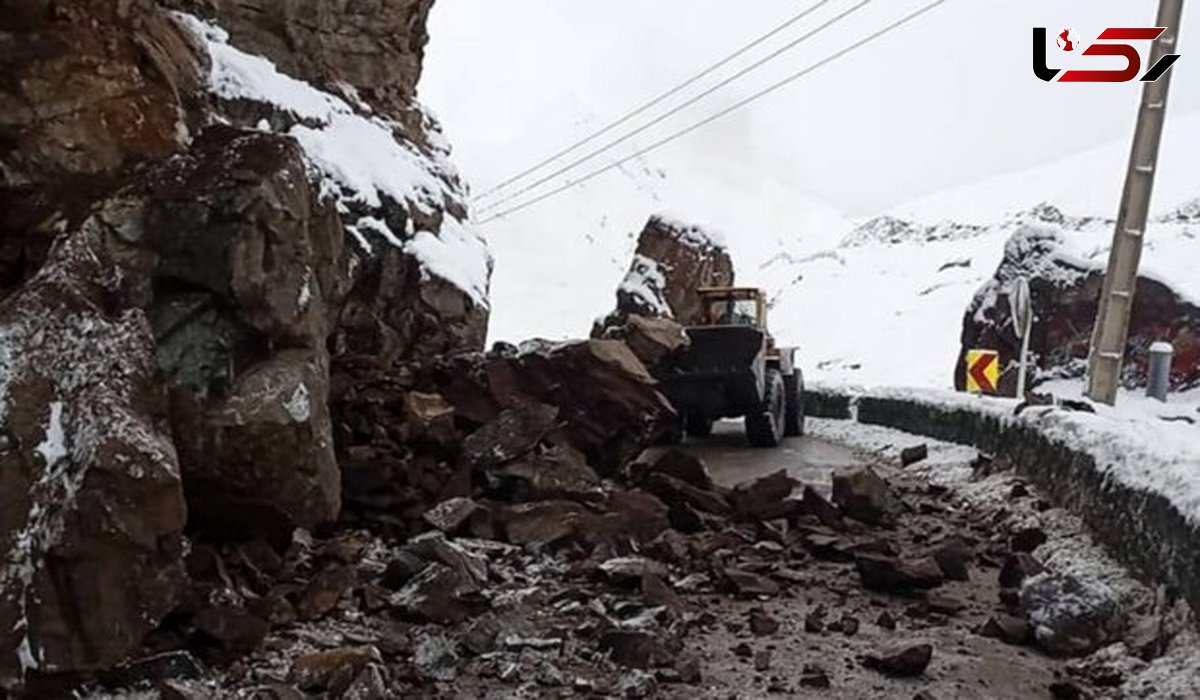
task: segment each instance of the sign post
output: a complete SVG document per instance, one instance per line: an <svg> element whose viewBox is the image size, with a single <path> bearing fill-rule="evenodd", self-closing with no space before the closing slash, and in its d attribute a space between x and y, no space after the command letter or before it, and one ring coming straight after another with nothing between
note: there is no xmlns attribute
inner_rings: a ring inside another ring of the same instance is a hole
<svg viewBox="0 0 1200 700"><path fill-rule="evenodd" d="M1033 319L1033 313L1030 287L1025 277L1018 277L1014 282L1009 294L1009 298L1014 328L1017 338L1021 341L1019 355L1019 364L1016 394L1017 399L1025 398L1028 372L1028 355Z"/></svg>

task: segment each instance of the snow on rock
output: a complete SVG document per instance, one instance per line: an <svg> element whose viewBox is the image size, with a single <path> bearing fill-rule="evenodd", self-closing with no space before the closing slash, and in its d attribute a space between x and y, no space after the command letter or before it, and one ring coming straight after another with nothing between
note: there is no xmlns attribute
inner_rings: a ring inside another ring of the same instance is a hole
<svg viewBox="0 0 1200 700"><path fill-rule="evenodd" d="M209 88L220 100L268 103L289 116L290 126L283 131L297 140L325 184L324 191L337 200L348 230L368 250L368 234L374 234L418 258L427 273L442 278L466 293L480 308L487 308L492 259L485 241L468 221L460 204L458 215L446 211L464 198L457 174L436 141L428 153L398 138L401 127L383 118L367 114L338 97L281 73L268 59L246 53L231 45L227 32L183 13L176 17L202 39L211 57ZM410 209L407 224L412 230L400 230L362 208L377 210L391 203L401 204ZM439 230L432 231L412 222L441 218ZM259 126L272 126L264 119Z"/></svg>
<svg viewBox="0 0 1200 700"><path fill-rule="evenodd" d="M771 323L776 334L801 348L801 363L811 378L834 383L948 388L953 386L954 370L959 366L964 314L969 308L982 315L992 308L1006 309L1007 284L1018 274L1044 277L1047 287L1069 288L1084 276L1101 271L1112 239L1114 221L1070 214L1044 203L992 223L951 222L932 225L891 217L876 218L844 236L840 244L801 255L782 250L755 271L758 277L768 279L773 295ZM1192 266L1200 256L1200 203L1191 200L1149 225L1141 272L1146 281L1164 284L1185 303L1200 296ZM1089 336L1091 321L1073 319L1079 339ZM1006 259L1020 264L1000 267Z"/></svg>
<svg viewBox="0 0 1200 700"><path fill-rule="evenodd" d="M164 414L150 325L141 309L106 312L104 300L128 292L129 280L111 272L103 239L105 224L91 218L81 232L61 242L44 268L21 289L0 302L0 478L6 492L0 496L0 620L0 688L10 684L29 670L81 670L119 661L169 609L183 583L182 538L185 510L176 452L158 417Z"/></svg>
<svg viewBox="0 0 1200 700"><path fill-rule="evenodd" d="M720 234L712 233L706 228L661 215L651 217L642 230L627 273L617 289L617 309L593 327L593 337L601 337L607 329L622 326L630 315L670 318L686 325L700 320L701 310L697 289L732 284L734 279L733 262Z"/></svg>
<svg viewBox="0 0 1200 700"><path fill-rule="evenodd" d="M666 285L666 278L657 262L645 256L635 254L628 273L618 288L618 293L626 295L632 303L643 308L652 315L671 316L671 310L664 296Z"/></svg>

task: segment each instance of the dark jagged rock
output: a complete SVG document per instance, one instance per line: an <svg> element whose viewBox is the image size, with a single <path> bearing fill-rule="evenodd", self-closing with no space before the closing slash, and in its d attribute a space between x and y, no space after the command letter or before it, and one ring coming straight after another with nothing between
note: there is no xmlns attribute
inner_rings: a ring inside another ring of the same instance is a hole
<svg viewBox="0 0 1200 700"><path fill-rule="evenodd" d="M907 559L900 559L883 555L864 553L855 556L855 567L864 586L870 590L885 592L901 592L917 589L926 589L940 586L944 581L944 574L933 558Z"/></svg>
<svg viewBox="0 0 1200 700"><path fill-rule="evenodd" d="M607 328L621 327L630 316L668 317L686 326L702 322L701 305L696 290L706 287L732 285L735 279L732 261L723 244L699 227L673 221L661 216L653 216L641 232L629 271L617 290L617 310L593 329L593 336L602 336Z"/></svg>
<svg viewBox="0 0 1200 700"><path fill-rule="evenodd" d="M1029 554L1019 552L1006 558L999 573L999 582L1002 588L1016 589L1020 587L1024 580L1045 571L1045 567L1036 558Z"/></svg>
<svg viewBox="0 0 1200 700"><path fill-rule="evenodd" d="M840 506L844 514L868 524L887 524L893 522L900 509L900 503L888 484L870 467L863 466L846 468L836 471L833 476L833 502Z"/></svg>
<svg viewBox="0 0 1200 700"><path fill-rule="evenodd" d="M930 663L932 656L932 646L926 643L900 646L889 648L867 656L864 661L865 666L890 676L903 677L914 677L922 675Z"/></svg>
<svg viewBox="0 0 1200 700"><path fill-rule="evenodd" d="M992 348L1000 351L1000 394L1015 396L1020 341L1015 335L1012 313L1006 292L1013 279L1021 275L1028 279L1032 295L1032 310L1038 320L1029 346L1033 362L1040 371L1057 376L1079 376L1085 366L1104 275L1104 268L1083 263L1075 256L1063 254L1062 226L1069 223L1058 210L1043 206L1034 219L1019 227L1005 246L1004 256L993 277L978 292L962 318L962 350L954 368L955 385L962 390L965 380L965 352L971 348ZM1148 358L1145 348L1158 341L1172 342L1176 352L1172 384L1179 388L1196 386L1200 379L1200 308L1163 283L1141 275L1133 294L1132 322L1127 340L1123 379L1127 384L1144 383Z"/></svg>
<svg viewBox="0 0 1200 700"><path fill-rule="evenodd" d="M789 476L785 469L779 471L746 484L740 485L730 492L729 499L735 518L747 521L765 521L794 515L799 507L799 502L789 498L799 482Z"/></svg>

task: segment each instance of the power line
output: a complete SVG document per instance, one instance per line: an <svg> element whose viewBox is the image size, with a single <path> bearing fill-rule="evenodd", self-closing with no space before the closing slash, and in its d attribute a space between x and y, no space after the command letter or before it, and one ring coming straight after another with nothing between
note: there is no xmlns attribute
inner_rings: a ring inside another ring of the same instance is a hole
<svg viewBox="0 0 1200 700"><path fill-rule="evenodd" d="M857 4L766 56L654 119L596 149L524 187L482 207L482 214L490 211L525 194L589 161L662 122L771 61L868 5L876 0L860 0Z"/></svg>
<svg viewBox="0 0 1200 700"><path fill-rule="evenodd" d="M585 182L670 143L776 91L814 71L866 45L916 19L948 1L944 0L936 0L930 3L818 62L730 106L703 120L676 132L622 159L568 182L533 199L490 216L479 223L484 224L520 211Z"/></svg>
<svg viewBox="0 0 1200 700"><path fill-rule="evenodd" d="M631 120L718 70L792 26L824 5L828 4L831 0L820 1L790 18L770 31L688 79L640 106L595 132L478 195L474 199L482 199L501 190L535 172Z"/></svg>

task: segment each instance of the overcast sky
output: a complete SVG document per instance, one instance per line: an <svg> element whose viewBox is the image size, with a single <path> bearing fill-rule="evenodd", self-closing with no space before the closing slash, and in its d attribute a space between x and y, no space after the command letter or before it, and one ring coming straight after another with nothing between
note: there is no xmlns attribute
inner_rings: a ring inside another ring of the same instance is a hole
<svg viewBox="0 0 1200 700"><path fill-rule="evenodd" d="M733 160L825 201L852 216L864 216L948 187L1047 162L1131 134L1138 86L1044 84L1031 73L1031 27L1072 28L1085 42L1108 26L1151 26L1157 0L951 0L916 22L648 158L649 163L676 175L696 160ZM458 165L478 192L675 84L771 28L816 0L503 0L438 0L433 12L426 70L420 89L422 99L442 119ZM695 106L659 131L636 140L640 146L808 65L923 4L926 0L877 0L859 12L723 92ZM1187 54L1193 36L1200 46L1200 10L1186 9L1171 109L1177 116L1200 109L1200 85ZM854 4L855 0L832 0L808 20L757 53L758 57ZM1066 64L1067 55L1052 50L1051 60Z"/></svg>

